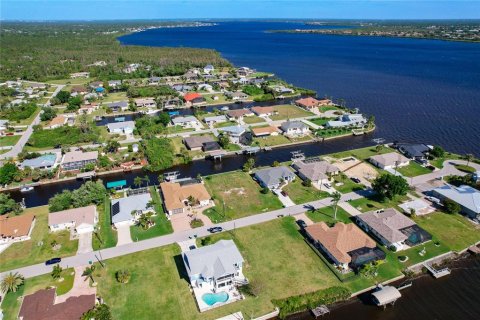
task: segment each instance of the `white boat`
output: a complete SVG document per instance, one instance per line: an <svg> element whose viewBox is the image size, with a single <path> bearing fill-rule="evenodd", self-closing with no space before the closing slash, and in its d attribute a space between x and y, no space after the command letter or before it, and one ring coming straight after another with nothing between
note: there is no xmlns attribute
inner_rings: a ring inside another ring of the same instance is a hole
<svg viewBox="0 0 480 320"><path fill-rule="evenodd" d="M227 106L225 106L220 109L223 111L229 111L229 107Z"/></svg>
<svg viewBox="0 0 480 320"><path fill-rule="evenodd" d="M33 190L35 188L32 186L23 186L20 190L20 192L28 192Z"/></svg>

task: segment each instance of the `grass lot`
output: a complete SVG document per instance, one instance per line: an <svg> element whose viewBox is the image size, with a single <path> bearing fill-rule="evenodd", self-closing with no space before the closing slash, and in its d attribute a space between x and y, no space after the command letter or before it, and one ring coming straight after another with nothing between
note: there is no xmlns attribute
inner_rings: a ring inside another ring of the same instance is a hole
<svg viewBox="0 0 480 320"><path fill-rule="evenodd" d="M356 183L349 178L343 173L337 174L339 175L334 176L334 181L332 185L335 189L341 193L349 193L349 192L361 190L365 188L362 184ZM343 185L336 185L337 183L341 184Z"/></svg>
<svg viewBox="0 0 480 320"><path fill-rule="evenodd" d="M255 116L247 116L249 117L244 117L243 120L246 124L252 124L261 123L265 122L265 119L261 117Z"/></svg>
<svg viewBox="0 0 480 320"><path fill-rule="evenodd" d="M312 186L308 187L304 186L301 179L297 178L282 189L282 190L286 191L294 203L299 204L317 200L328 197L329 195L327 192L321 191Z"/></svg>
<svg viewBox="0 0 480 320"><path fill-rule="evenodd" d="M102 249L116 246L117 242L117 234L116 230L112 229L110 209L111 209L110 202L110 198L106 197L103 205L98 206L97 210L99 214L99 221L97 225L97 233L93 235L93 241L92 245L94 250Z"/></svg>
<svg viewBox="0 0 480 320"><path fill-rule="evenodd" d="M378 152L377 152L375 147L373 146L374 147L369 147L346 151L333 154L329 155L339 159L340 159L352 156L360 160L366 160L370 157L378 154L382 154L389 153L395 151L395 150L390 148L384 147Z"/></svg>
<svg viewBox="0 0 480 320"><path fill-rule="evenodd" d="M373 196L369 198L364 198L353 200L349 202L352 206L358 209L359 211L364 212L375 210L388 208L393 207L402 213L402 210L397 206L410 198L406 196L398 196L393 200L385 199L384 201L380 201L377 197Z"/></svg>
<svg viewBox="0 0 480 320"><path fill-rule="evenodd" d="M202 95L205 99L208 105L209 104L214 104L231 103L231 101L228 101L224 94L203 94ZM217 96L218 98L218 100L213 100L213 96Z"/></svg>
<svg viewBox="0 0 480 320"><path fill-rule="evenodd" d="M323 138L328 138L346 135L352 134L352 129L348 128L337 128L333 129L321 129L316 131L316 135Z"/></svg>
<svg viewBox="0 0 480 320"><path fill-rule="evenodd" d="M401 263L403 266L408 267L415 264L419 263L437 256L446 252L450 251L449 247L445 243L441 241L439 246L436 246L435 243L437 240L435 236L433 236L432 241L422 244L418 245L407 250L403 250L399 252L394 253L398 260L398 256L408 256L408 261ZM425 247L425 253L423 256L419 254Z"/></svg>
<svg viewBox="0 0 480 320"><path fill-rule="evenodd" d="M228 121L224 122L218 123L213 126L216 128L220 128L232 126L236 126L237 124L237 122L235 121Z"/></svg>
<svg viewBox="0 0 480 320"><path fill-rule="evenodd" d="M121 101L125 100L128 101L128 96L127 98L126 92L111 92L113 93L109 93L105 96L99 100L99 101L103 103L103 104L112 102L117 101Z"/></svg>
<svg viewBox="0 0 480 320"><path fill-rule="evenodd" d="M432 234L434 234L441 243L445 243L451 250L459 251L479 241L480 241L480 226L475 226L464 217L458 214L451 215L441 212L437 212L423 216L419 216L414 219L417 223L420 226Z"/></svg>
<svg viewBox="0 0 480 320"><path fill-rule="evenodd" d="M184 132L191 132L195 130L196 129L190 128L184 128L178 125L176 126L170 126L166 127L166 134L170 134Z"/></svg>
<svg viewBox="0 0 480 320"><path fill-rule="evenodd" d="M429 161L432 165L439 169L443 168L443 163L448 160L460 160L464 158L460 155L452 153L446 152L444 157L434 159Z"/></svg>
<svg viewBox="0 0 480 320"><path fill-rule="evenodd" d="M131 237L133 241L138 241L172 233L173 229L170 222L167 219L162 206L162 202L159 194L155 187L151 186L150 188L150 193L155 204L154 207L157 215L151 218L155 221L155 225L147 230L143 230L140 226L130 226Z"/></svg>
<svg viewBox="0 0 480 320"><path fill-rule="evenodd" d="M21 306L22 297L33 293L37 291L54 285L57 289L57 295L61 295L66 293L72 289L74 280L74 272L73 267L69 269L64 269L61 276L64 280L63 281L55 280L49 274L35 277L34 278L26 279L24 285L21 286L19 290L15 293L11 292L6 295L1 305L4 314L3 320L14 320L16 319Z"/></svg>
<svg viewBox="0 0 480 320"><path fill-rule="evenodd" d="M74 79L65 79L53 80L47 81L47 83L52 84L58 84L63 85L67 84L76 85L80 85L85 84L91 81L93 81L93 79L89 78L78 78Z"/></svg>
<svg viewBox="0 0 480 320"><path fill-rule="evenodd" d="M4 136L0 137L0 146L13 146L17 143L21 136L19 135L14 135L10 136Z"/></svg>
<svg viewBox="0 0 480 320"><path fill-rule="evenodd" d="M244 273L251 282L258 283L262 288L257 298L248 297L244 300L227 305L202 313L198 311L194 298L188 288L184 266L180 256L180 249L175 245L149 250L109 260L106 269L97 268L98 289L100 294L111 308L114 319L152 319L157 317L160 309L164 319L216 319L238 311L253 317L262 315L273 310L272 300L330 287L340 283L306 244L298 231L293 218L288 217L237 230L233 233L222 233L212 237L214 241L221 239L234 239L245 260ZM133 273L129 284L119 284L115 279L114 275L117 270L127 268ZM268 236L259 236L268 233Z"/></svg>
<svg viewBox="0 0 480 320"><path fill-rule="evenodd" d="M409 177L414 177L420 175L421 175L433 172L431 170L422 166L418 163L414 161L410 161L410 163L408 166L400 167L396 170L404 176Z"/></svg>
<svg viewBox="0 0 480 320"><path fill-rule="evenodd" d="M0 254L0 271L4 271L43 262L54 257L62 257L74 255L76 253L78 245L78 240L69 241L70 235L69 231L62 231L53 233L49 232L48 223L48 206L43 206L26 209L23 214L33 213L36 217L35 225L31 235L31 240L19 242L13 244ZM55 240L62 247L58 250L53 250L51 244Z"/></svg>
<svg viewBox="0 0 480 320"><path fill-rule="evenodd" d="M329 120L332 120L329 118L315 118L313 119L309 119L309 121L315 124L320 126L324 126Z"/></svg>
<svg viewBox="0 0 480 320"><path fill-rule="evenodd" d="M326 106L322 106L318 107L319 111L323 113L327 111L334 110L339 110L339 111L343 109L340 108L332 105L328 105Z"/></svg>
<svg viewBox="0 0 480 320"><path fill-rule="evenodd" d="M98 127L92 128L92 132L88 133L82 133L79 127L75 127L63 126L55 129L34 131L27 143L32 149L52 148L58 145L67 145L71 146L94 142L100 140L100 130Z"/></svg>
<svg viewBox="0 0 480 320"><path fill-rule="evenodd" d="M279 134L280 135L274 136L258 137L253 139L253 144L262 147L269 146L273 146L291 143L291 142L288 138L284 136Z"/></svg>
<svg viewBox="0 0 480 320"><path fill-rule="evenodd" d="M293 105L279 105L273 107L277 114L270 116L270 119L274 121L281 120L298 118L311 116L314 115L314 114L298 107Z"/></svg>
<svg viewBox="0 0 480 320"><path fill-rule="evenodd" d="M181 154L181 150L184 149L188 151L189 155L193 158L199 156L204 156L205 154L202 150L198 150L192 151L193 150L188 150L183 142L183 137L172 137L174 138L170 138L176 154Z"/></svg>
<svg viewBox="0 0 480 320"><path fill-rule="evenodd" d="M210 194L214 199L216 206L203 212L214 222L229 220L282 208L282 204L274 194L270 192L267 194L261 194L261 188L252 178L248 173L237 171L227 173L219 174L206 177L205 182L206 187ZM225 204L225 211L223 214L223 201Z"/></svg>
<svg viewBox="0 0 480 320"><path fill-rule="evenodd" d="M333 224L338 222L351 223L351 215L338 205L337 212L337 220L334 219L334 214L335 210L333 206L321 208L314 211L309 211L305 214L314 222L320 222L322 221L328 224Z"/></svg>
<svg viewBox="0 0 480 320"><path fill-rule="evenodd" d="M475 173L476 171L476 169L470 166L460 164L456 164L455 167L456 169L466 173Z"/></svg>

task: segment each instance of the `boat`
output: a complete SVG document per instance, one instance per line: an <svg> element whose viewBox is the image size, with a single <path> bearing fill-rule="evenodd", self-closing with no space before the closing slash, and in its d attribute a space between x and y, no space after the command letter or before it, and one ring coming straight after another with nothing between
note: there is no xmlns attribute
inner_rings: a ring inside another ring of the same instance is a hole
<svg viewBox="0 0 480 320"><path fill-rule="evenodd" d="M225 106L220 109L223 111L229 111L229 107L227 106Z"/></svg>
<svg viewBox="0 0 480 320"><path fill-rule="evenodd" d="M125 121L125 117L115 117L114 120L116 122L124 122Z"/></svg>
<svg viewBox="0 0 480 320"><path fill-rule="evenodd" d="M33 190L35 188L32 186L23 186L20 190L20 192L28 192Z"/></svg>
<svg viewBox="0 0 480 320"><path fill-rule="evenodd" d="M95 121L101 121L102 120L102 116L95 116Z"/></svg>

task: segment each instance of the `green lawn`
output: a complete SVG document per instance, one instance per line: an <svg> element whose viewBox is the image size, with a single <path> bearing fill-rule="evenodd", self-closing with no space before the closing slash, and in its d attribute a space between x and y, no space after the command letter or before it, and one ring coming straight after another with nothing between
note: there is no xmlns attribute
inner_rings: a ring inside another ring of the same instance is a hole
<svg viewBox="0 0 480 320"><path fill-rule="evenodd" d="M357 183L356 183L349 178L343 173L341 173L333 177L334 179L332 185L338 192L343 193L349 193L353 191L356 191L364 189L365 187L364 185Z"/></svg>
<svg viewBox="0 0 480 320"><path fill-rule="evenodd" d="M89 143L100 140L100 129L97 127L92 127L91 133L82 133L79 127L75 127L63 126L55 129L34 131L27 143L31 148L36 148L40 149L45 148L52 148L58 145L70 145L68 146L79 145ZM104 127L103 130L107 130Z"/></svg>
<svg viewBox="0 0 480 320"><path fill-rule="evenodd" d="M455 167L458 170L467 173L475 173L476 171L477 170L473 167L465 165L460 164L456 164Z"/></svg>
<svg viewBox="0 0 480 320"><path fill-rule="evenodd" d="M309 119L309 121L315 124L320 126L324 126L327 122L331 120L330 118L315 118L313 119Z"/></svg>
<svg viewBox="0 0 480 320"><path fill-rule="evenodd" d="M273 106L273 107L277 114L270 116L270 119L274 121L281 120L292 119L297 118L306 117L314 115L314 114L298 107L293 105L276 105L278 106Z"/></svg>
<svg viewBox="0 0 480 320"><path fill-rule="evenodd" d="M53 279L50 274L34 277L35 278L26 279L24 285L22 285L16 293L10 292L5 296L1 305L1 309L3 310L3 320L16 320L21 306L22 297L33 293L39 290L54 286L57 288L57 296L66 293L72 289L74 280L74 272L73 267L62 271L61 277L63 281Z"/></svg>
<svg viewBox="0 0 480 320"><path fill-rule="evenodd" d="M262 224L239 229L231 233L224 233L213 236L213 241L221 239L234 239L245 260L243 271L248 279L261 287L259 296L255 298L248 297L244 300L230 304L202 313L198 311L194 298L190 292L179 247L175 245L149 250L109 260L106 269L97 268L98 292L111 308L114 319L156 319L161 309L162 319L216 319L238 311L250 317L256 317L274 310L271 300L323 289L340 283L305 243L302 236L298 231L293 218L287 217ZM116 281L114 275L117 270L126 268L132 272L132 278L128 284L121 284Z"/></svg>
<svg viewBox="0 0 480 320"><path fill-rule="evenodd" d="M267 194L261 194L261 188L252 178L248 173L237 171L209 176L205 178L205 184L207 189L215 202L216 206L203 212L214 222L229 220L282 208L282 204L274 194L270 192ZM223 212L223 200L225 204L225 212Z"/></svg>
<svg viewBox="0 0 480 320"><path fill-rule="evenodd" d="M243 120L246 124L252 124L261 123L265 122L265 119L261 117L255 116L247 116L249 117L244 117Z"/></svg>
<svg viewBox="0 0 480 320"><path fill-rule="evenodd" d="M26 241L18 242L13 244L0 254L0 272L34 264L41 263L53 257L64 257L73 255L77 252L78 240L71 241L69 231L49 232L48 223L48 206L42 206L26 209L23 214L34 213L36 217L35 225L31 235L31 239ZM62 246L59 250L53 250L51 243L55 241Z"/></svg>
<svg viewBox="0 0 480 320"><path fill-rule="evenodd" d="M167 219L163 209L162 202L158 192L155 187L151 186L150 189L150 193L155 204L154 207L157 215L151 218L155 221L155 225L147 230L143 230L140 226L131 226L130 229L131 233L131 237L133 241L139 241L155 237L172 233L173 229L169 220Z"/></svg>
<svg viewBox="0 0 480 320"><path fill-rule="evenodd" d="M409 177L414 177L420 175L421 175L433 172L431 170L422 166L418 163L414 161L410 161L410 163L408 166L400 167L396 170L404 176Z"/></svg>
<svg viewBox="0 0 480 320"><path fill-rule="evenodd" d="M14 135L10 136L4 136L0 137L0 146L13 146L17 143L21 136L19 135Z"/></svg>
<svg viewBox="0 0 480 320"><path fill-rule="evenodd" d="M351 223L351 215L338 205L337 210L337 218L335 221L334 215L335 209L334 211L334 206L329 206L327 207L321 208L314 211L309 211L305 214L314 222L324 222L328 224L333 224L338 222Z"/></svg>
<svg viewBox="0 0 480 320"><path fill-rule="evenodd" d="M330 138L339 136L348 135L352 134L352 129L350 128L335 128L331 129L327 128L328 129L321 129L316 131L316 135L323 138Z"/></svg>
<svg viewBox="0 0 480 320"><path fill-rule="evenodd" d="M410 198L406 196L398 196L393 200L386 199L381 202L377 197L373 196L369 198L362 198L350 201L349 203L354 207L360 211L363 212L388 208L392 207L398 210L398 211L402 212L402 210L397 206Z"/></svg>
<svg viewBox="0 0 480 320"><path fill-rule="evenodd" d="M97 210L99 214L99 221L97 225L97 232L93 236L93 246L94 250L102 249L116 246L117 242L117 232L112 227L111 221L110 206L110 198L106 197L103 205L98 206Z"/></svg>
<svg viewBox="0 0 480 320"><path fill-rule="evenodd" d="M213 126L216 128L222 128L232 126L236 126L237 124L237 122L235 121L228 121L224 122L218 123Z"/></svg>
<svg viewBox="0 0 480 320"><path fill-rule="evenodd" d="M108 93L107 96L105 96L98 101L102 102L104 104L116 101L128 101L128 96L127 98L126 92L111 92L113 93Z"/></svg>
<svg viewBox="0 0 480 320"><path fill-rule="evenodd" d="M77 78L75 79L65 79L53 80L47 81L47 83L52 84L56 84L63 85L67 84L76 85L82 85L87 83L93 80L94 79L88 78Z"/></svg>
<svg viewBox="0 0 480 320"><path fill-rule="evenodd" d="M445 242L439 241L439 245L434 245L437 240L434 236L431 241L416 246L409 249L394 253L398 260L398 256L407 256L408 260L400 264L406 267L419 263L437 256L446 252L451 251ZM424 248L425 252L424 256L420 255L420 254Z"/></svg>
<svg viewBox="0 0 480 320"><path fill-rule="evenodd" d="M395 150L387 147L383 147L379 152L376 151L376 147L374 145L373 147L369 147L346 151L333 154L329 155L339 159L340 159L352 156L358 159L359 160L366 160L370 157L378 154L382 154L389 153L395 151Z"/></svg>
<svg viewBox="0 0 480 320"><path fill-rule="evenodd" d="M253 139L253 145L256 145L262 147L269 146L273 146L291 143L291 142L288 138L284 136L279 134L280 135L275 136L257 137Z"/></svg>
<svg viewBox="0 0 480 320"><path fill-rule="evenodd" d="M291 198L294 203L299 204L306 203L312 201L319 200L328 197L329 195L327 192L321 191L312 186L308 187L304 186L301 179L297 178L282 189L287 192L289 197Z"/></svg>
<svg viewBox="0 0 480 320"><path fill-rule="evenodd" d="M437 168L441 169L442 167L443 169L443 163L448 160L458 160L463 158L462 156L457 154L446 152L444 157L438 158L431 160L430 159L430 164L431 164Z"/></svg>

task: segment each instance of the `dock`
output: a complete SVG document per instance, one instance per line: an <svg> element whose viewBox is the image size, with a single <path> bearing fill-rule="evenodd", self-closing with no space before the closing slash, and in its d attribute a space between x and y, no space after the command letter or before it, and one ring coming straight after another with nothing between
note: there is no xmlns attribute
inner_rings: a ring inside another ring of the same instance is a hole
<svg viewBox="0 0 480 320"><path fill-rule="evenodd" d="M223 156L227 155L227 152L226 152L222 150L214 150L216 151L212 151L209 153L209 157L213 159L214 161L219 160L221 161Z"/></svg>
<svg viewBox="0 0 480 320"><path fill-rule="evenodd" d="M423 263L424 267L437 279L450 274L451 272L449 268L448 267L441 269L438 270L436 269L432 266L427 263Z"/></svg>
<svg viewBox="0 0 480 320"><path fill-rule="evenodd" d="M470 246L468 249L469 252L476 255L479 254L480 254L480 248L477 246Z"/></svg>
<svg viewBox="0 0 480 320"><path fill-rule="evenodd" d="M255 154L261 150L261 148L259 147L250 147L243 150L244 155L245 154L250 155Z"/></svg>
<svg viewBox="0 0 480 320"><path fill-rule="evenodd" d="M76 177L78 179L88 180L92 179L96 176L96 172L94 171L88 171L90 172L85 172L77 174Z"/></svg>
<svg viewBox="0 0 480 320"><path fill-rule="evenodd" d="M401 295L400 291L396 288L392 286L387 286L379 285L371 295L372 295L372 299L374 303L378 306L383 306L384 308L389 304L394 305L394 304L401 296Z"/></svg>
<svg viewBox="0 0 480 320"><path fill-rule="evenodd" d="M319 306L310 310L313 315L315 318L315 319L321 316L323 316L329 313L330 311L327 307L326 305L323 305Z"/></svg>

